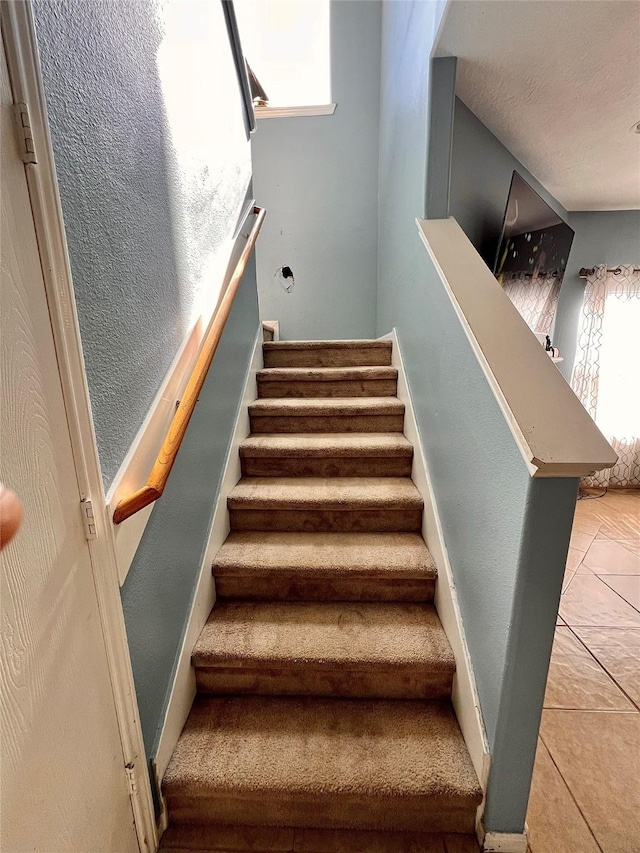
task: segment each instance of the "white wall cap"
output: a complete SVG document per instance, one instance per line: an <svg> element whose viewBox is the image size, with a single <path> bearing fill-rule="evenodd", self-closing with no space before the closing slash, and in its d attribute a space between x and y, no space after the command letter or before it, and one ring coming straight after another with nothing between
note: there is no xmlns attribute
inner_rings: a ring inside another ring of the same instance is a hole
<svg viewBox="0 0 640 853"><path fill-rule="evenodd" d="M532 477L583 477L594 471L613 467L618 457L500 286L456 220L451 218L436 220L416 220L420 236L433 262L485 375L522 454Z"/></svg>

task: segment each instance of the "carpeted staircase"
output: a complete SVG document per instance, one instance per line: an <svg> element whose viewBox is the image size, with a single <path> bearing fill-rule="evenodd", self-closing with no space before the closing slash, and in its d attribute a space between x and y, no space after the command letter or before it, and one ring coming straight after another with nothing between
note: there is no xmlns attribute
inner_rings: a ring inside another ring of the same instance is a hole
<svg viewBox="0 0 640 853"><path fill-rule="evenodd" d="M250 405L251 434L240 447L243 478L228 497L231 533L214 561L217 602L192 654L199 692L162 783L170 821L161 846L171 850L338 851L437 851L434 833L451 833L457 844L470 844L481 791L449 700L456 662L432 603L437 570L421 536L423 500L410 479L413 449L403 434L404 406L396 397L397 371L391 367L391 342L387 341L265 342L264 369L258 372L259 399Z"/></svg>

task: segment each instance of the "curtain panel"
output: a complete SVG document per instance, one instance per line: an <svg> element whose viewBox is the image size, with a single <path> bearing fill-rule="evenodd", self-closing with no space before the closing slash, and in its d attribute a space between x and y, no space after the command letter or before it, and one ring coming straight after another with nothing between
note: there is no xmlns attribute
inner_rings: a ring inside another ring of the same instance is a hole
<svg viewBox="0 0 640 853"><path fill-rule="evenodd" d="M540 274L504 273L501 279L503 289L532 331L549 335L555 315L560 288L560 281L555 273Z"/></svg>
<svg viewBox="0 0 640 853"><path fill-rule="evenodd" d="M640 486L640 276L632 266L622 266L609 273L605 265L596 266L587 279L571 385L584 406L618 454L618 462L611 470L598 472L583 481L584 485L594 487L623 486L629 487Z"/></svg>

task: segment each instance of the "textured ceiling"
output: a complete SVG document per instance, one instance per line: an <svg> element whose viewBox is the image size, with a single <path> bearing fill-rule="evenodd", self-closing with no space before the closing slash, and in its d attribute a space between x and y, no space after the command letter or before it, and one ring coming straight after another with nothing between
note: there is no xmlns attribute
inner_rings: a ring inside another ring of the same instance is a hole
<svg viewBox="0 0 640 853"><path fill-rule="evenodd" d="M640 119L640 0L457 0L451 3L438 46L438 55L458 56L457 95L568 210L640 209L640 134L629 131Z"/></svg>

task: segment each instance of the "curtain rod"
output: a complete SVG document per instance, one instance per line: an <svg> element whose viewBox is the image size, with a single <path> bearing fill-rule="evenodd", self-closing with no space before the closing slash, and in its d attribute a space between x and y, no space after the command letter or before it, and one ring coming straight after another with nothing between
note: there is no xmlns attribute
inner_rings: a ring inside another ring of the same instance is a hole
<svg viewBox="0 0 640 853"><path fill-rule="evenodd" d="M581 268L578 273L579 277L585 278L591 275L595 272L595 268ZM621 268L619 267L613 269L607 269L606 272L616 274L621 272ZM634 267L633 270L634 273L640 273L640 267Z"/></svg>

